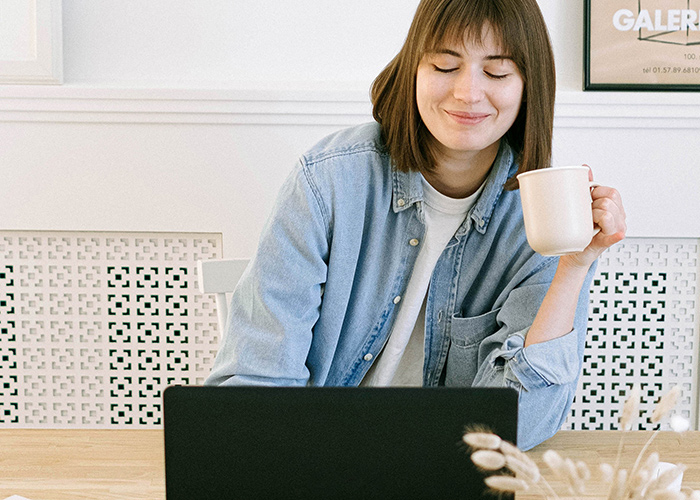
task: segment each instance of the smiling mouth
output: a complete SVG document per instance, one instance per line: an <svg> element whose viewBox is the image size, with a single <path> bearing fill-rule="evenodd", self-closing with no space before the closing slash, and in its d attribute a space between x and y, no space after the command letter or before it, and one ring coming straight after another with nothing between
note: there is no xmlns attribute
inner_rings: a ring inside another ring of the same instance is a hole
<svg viewBox="0 0 700 500"><path fill-rule="evenodd" d="M458 123L466 125L473 125L478 124L482 122L487 119L491 115L484 113L473 113L450 111L445 111L449 116Z"/></svg>

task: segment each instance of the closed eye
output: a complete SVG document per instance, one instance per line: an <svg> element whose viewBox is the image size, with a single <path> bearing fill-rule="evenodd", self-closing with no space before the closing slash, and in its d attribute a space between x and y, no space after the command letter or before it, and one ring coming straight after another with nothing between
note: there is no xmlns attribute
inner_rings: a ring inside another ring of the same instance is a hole
<svg viewBox="0 0 700 500"><path fill-rule="evenodd" d="M436 65L433 65L435 70L442 73L450 73L455 71L459 68L446 68L440 67Z"/></svg>
<svg viewBox="0 0 700 500"><path fill-rule="evenodd" d="M497 80L503 79L509 76L509 74L507 73L503 74L499 74L491 73L486 71L484 72L489 78Z"/></svg>

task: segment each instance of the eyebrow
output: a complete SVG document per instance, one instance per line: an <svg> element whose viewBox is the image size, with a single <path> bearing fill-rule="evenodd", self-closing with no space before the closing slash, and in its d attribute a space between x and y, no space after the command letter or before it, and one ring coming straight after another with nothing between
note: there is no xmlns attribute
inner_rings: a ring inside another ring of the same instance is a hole
<svg viewBox="0 0 700 500"><path fill-rule="evenodd" d="M437 49L433 51L429 51L428 54L443 54L452 56L460 58L463 58L463 54L460 53L451 49L441 48L442 49ZM492 54L494 55L489 55L484 58L486 60L513 60L512 56L510 56L503 54Z"/></svg>

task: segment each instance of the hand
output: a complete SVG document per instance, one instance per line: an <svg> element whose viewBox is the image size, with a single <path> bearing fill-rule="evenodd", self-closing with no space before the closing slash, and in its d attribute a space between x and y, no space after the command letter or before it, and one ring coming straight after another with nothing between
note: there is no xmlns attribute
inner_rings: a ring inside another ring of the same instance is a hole
<svg viewBox="0 0 700 500"><path fill-rule="evenodd" d="M569 266L588 269L591 265L606 249L624 239L626 232L626 216L620 194L616 189L604 186L597 186L591 191L593 219L595 227L600 230L593 238L589 245L581 252L560 257L560 263ZM589 166L589 180L593 181L593 175Z"/></svg>

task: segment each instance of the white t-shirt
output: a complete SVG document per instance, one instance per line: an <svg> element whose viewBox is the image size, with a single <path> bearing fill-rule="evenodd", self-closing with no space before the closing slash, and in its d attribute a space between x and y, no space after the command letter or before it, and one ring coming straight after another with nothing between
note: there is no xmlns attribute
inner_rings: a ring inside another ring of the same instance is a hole
<svg viewBox="0 0 700 500"><path fill-rule="evenodd" d="M471 196L461 199L450 198L440 193L423 178L424 204L424 211L426 230L408 285L403 295L400 308L388 340L379 356L361 382L361 386L422 386L424 357L425 317L425 299L434 268L445 247L461 224L483 189L483 185Z"/></svg>

